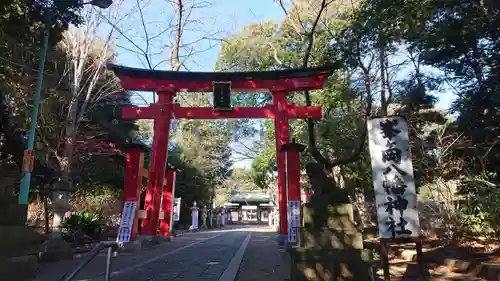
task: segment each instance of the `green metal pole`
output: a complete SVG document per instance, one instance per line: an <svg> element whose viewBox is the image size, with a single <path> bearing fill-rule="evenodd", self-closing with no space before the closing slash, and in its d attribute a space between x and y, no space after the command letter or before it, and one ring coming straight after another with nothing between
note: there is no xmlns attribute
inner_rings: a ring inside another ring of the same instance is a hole
<svg viewBox="0 0 500 281"><path fill-rule="evenodd" d="M39 63L33 107L30 129L28 139L27 150L33 150L35 140L38 114L40 101L41 101L41 95L43 83L45 62L48 48L48 44L51 26L51 16L52 15L48 14L45 19L43 35L42 44L39 56ZM28 205L29 191L31 179L31 172L24 171L21 181L19 199L19 204Z"/></svg>

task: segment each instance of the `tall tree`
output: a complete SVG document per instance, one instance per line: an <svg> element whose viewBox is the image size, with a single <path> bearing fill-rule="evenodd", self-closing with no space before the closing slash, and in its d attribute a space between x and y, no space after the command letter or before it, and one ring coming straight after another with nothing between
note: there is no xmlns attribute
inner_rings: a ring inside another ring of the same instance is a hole
<svg viewBox="0 0 500 281"><path fill-rule="evenodd" d="M11 189L18 184L17 180L12 181L7 178L18 178L22 156L22 152L25 146L24 136L25 129L29 127L34 87L37 75L37 69L43 27L50 15L52 21L51 30L51 39L49 43L53 46L60 41L62 32L71 24L80 24L79 8L66 9L52 5L52 2L39 0L33 1L9 0L1 2L0 9L0 42L0 99L0 125L2 169L6 177L2 182ZM50 57L46 66L46 79L45 88L54 88L58 81L52 74L54 67ZM39 181L47 170L37 169L48 164L39 158L34 170L34 186L40 186ZM46 174L45 181L52 177Z"/></svg>
<svg viewBox="0 0 500 281"><path fill-rule="evenodd" d="M83 16L86 24L80 28L72 28L67 31L59 47L64 54L66 58L62 80L64 87L68 92L67 100L68 100L66 116L64 123L63 152L61 156L57 155L62 177L67 180L70 176L75 143L80 125L83 119L91 108L101 101L106 99L109 100L109 96L114 95L119 87L118 80L111 75L108 75L109 81L99 84L99 80L103 77L105 70L105 65L113 56L110 40L114 30L112 29L103 39L98 36L98 30L103 28L103 20L99 13L93 8L85 8ZM108 12L111 16L118 11L120 7L120 3L114 3L112 12Z"/></svg>

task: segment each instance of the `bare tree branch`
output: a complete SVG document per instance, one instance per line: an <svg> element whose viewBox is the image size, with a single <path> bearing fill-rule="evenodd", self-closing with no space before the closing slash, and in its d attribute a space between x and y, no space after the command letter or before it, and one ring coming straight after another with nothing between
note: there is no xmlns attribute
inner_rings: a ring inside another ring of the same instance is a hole
<svg viewBox="0 0 500 281"><path fill-rule="evenodd" d="M315 2L309 3L308 9L313 11L312 22L308 29L301 19L300 9L299 4L291 0L291 12L286 8L283 0L280 0L279 3L289 21L299 35L303 38L305 47L301 67L308 67L312 55L312 51L314 44L315 35L319 32L319 25L321 21L325 27L324 29L334 38L333 34L326 23L326 12L329 6L333 4L335 0L321 0L319 7L314 5ZM308 150L317 162L325 166L325 168L331 169L336 166L345 164L353 161L360 155L363 150L366 140L367 131L366 130L366 123L372 111L372 99L371 88L367 87L367 96L366 100L367 104L364 116L364 127L359 138L360 142L356 149L347 157L343 159L338 159L331 161L322 155L322 153L318 150L314 131L315 125L313 119L307 119L308 135L308 141L309 145ZM305 97L306 105L312 105L309 91L304 91ZM369 80L365 81L369 86L371 82ZM294 23L294 19L298 21L299 24ZM305 4L301 1L301 5Z"/></svg>
<svg viewBox="0 0 500 281"><path fill-rule="evenodd" d="M134 0L134 6L128 14L130 18L135 21L129 24L136 28L139 20L140 22L140 38L142 43L138 43L136 36L124 27L123 23L119 24L111 20L107 19L108 24L117 31L118 37L116 46L125 51L136 55L139 61L148 69L155 69L163 67L168 62L168 69L174 71L178 71L182 68L187 69L186 65L188 62L193 63L194 57L212 48L217 45L210 42L219 42L222 40L217 38L219 32L212 30L204 30L202 21L194 18L194 11L200 9L206 8L210 6L210 2L195 0L175 0L159 1L151 0L144 2L145 1ZM162 9L168 9L164 16L165 21L149 21L145 15ZM194 39L186 42L184 39L188 37L188 33L201 34ZM155 101L155 94L153 93L153 104ZM203 46L208 42L208 47ZM141 100L146 100L142 96ZM185 99L181 95L180 99ZM133 17L134 14L138 16Z"/></svg>

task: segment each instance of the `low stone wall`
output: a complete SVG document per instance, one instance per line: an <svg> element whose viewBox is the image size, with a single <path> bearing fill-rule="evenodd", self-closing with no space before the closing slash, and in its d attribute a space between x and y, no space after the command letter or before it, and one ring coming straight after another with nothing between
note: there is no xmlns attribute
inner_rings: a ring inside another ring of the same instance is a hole
<svg viewBox="0 0 500 281"><path fill-rule="evenodd" d="M33 228L25 226L0 226L0 276L7 278L4 280L24 280L35 276L38 271L38 262L37 253L41 244L42 236Z"/></svg>

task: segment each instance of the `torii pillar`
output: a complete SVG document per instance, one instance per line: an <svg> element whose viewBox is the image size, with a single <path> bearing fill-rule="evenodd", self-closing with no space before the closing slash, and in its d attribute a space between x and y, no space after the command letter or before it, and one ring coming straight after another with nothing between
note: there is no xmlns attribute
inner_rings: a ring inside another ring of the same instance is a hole
<svg viewBox="0 0 500 281"><path fill-rule="evenodd" d="M166 171L167 174L166 179L166 185L164 185L162 193L161 212L164 214L162 219L160 215L161 222L160 223L160 228L159 232L160 236L171 236L173 213L173 209L175 189L176 174L176 170L170 167Z"/></svg>
<svg viewBox="0 0 500 281"><path fill-rule="evenodd" d="M158 106L154 123L154 133L151 156L151 161L149 166L148 181L146 192L144 208L147 214L147 219L143 219L141 226L143 230L142 233L146 236L156 236L158 228L158 224L160 212L160 205L166 169L168 152L168 143L170 127L170 122L173 111L173 100L176 93L172 91L158 92Z"/></svg>
<svg viewBox="0 0 500 281"><path fill-rule="evenodd" d="M289 215L290 221L288 221L287 228L289 236L288 242L297 243L297 239L300 229L302 223L301 192L300 179L301 175L300 162L300 153L304 151L306 147L303 144L296 143L294 139L291 143L287 143L281 146L280 151L287 154L286 155L287 189L288 194L287 197L288 201L295 203L294 205L298 210L299 214L293 214L294 209L288 211L287 215Z"/></svg>
<svg viewBox="0 0 500 281"><path fill-rule="evenodd" d="M128 147L126 154L126 162L125 171L124 186L122 204L122 211L124 205L126 201L131 201L136 202L136 210L133 222L130 238L131 241L135 241L138 229L138 220L140 205L142 179L141 172L142 166L143 168L144 158L143 147L139 145L133 145L133 144Z"/></svg>
<svg viewBox="0 0 500 281"><path fill-rule="evenodd" d="M275 126L276 152L278 184L278 195L279 217L279 228L280 238L279 243L282 244L286 241L288 232L287 205L288 199L287 201L286 159L285 152L280 150L282 146L289 142L289 125L288 118L286 114L287 106L287 92L272 92L273 104L275 108L276 115L274 119Z"/></svg>

